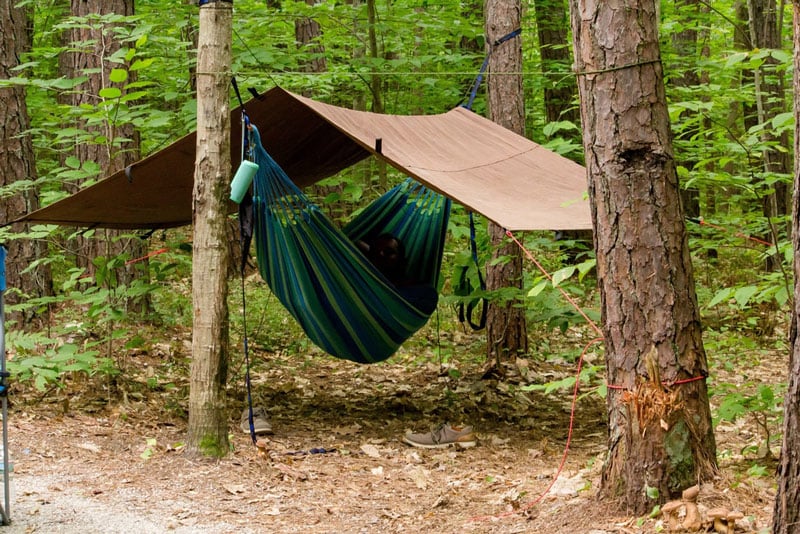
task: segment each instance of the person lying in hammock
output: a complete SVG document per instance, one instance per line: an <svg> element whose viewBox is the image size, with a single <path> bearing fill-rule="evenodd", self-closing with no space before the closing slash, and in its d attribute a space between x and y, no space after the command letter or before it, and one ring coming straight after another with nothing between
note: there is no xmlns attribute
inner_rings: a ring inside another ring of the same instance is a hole
<svg viewBox="0 0 800 534"><path fill-rule="evenodd" d="M438 302L438 293L434 287L421 281L410 278L407 273L407 259L402 241L390 233L383 233L374 238L370 244L359 240L358 246L366 256L397 289L402 297L422 312L429 314L435 310Z"/></svg>

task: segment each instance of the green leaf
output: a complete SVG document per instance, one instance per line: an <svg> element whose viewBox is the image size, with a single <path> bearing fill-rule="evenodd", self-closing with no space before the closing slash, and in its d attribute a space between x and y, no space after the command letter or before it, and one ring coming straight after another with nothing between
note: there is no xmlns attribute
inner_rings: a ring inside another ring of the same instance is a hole
<svg viewBox="0 0 800 534"><path fill-rule="evenodd" d="M133 62L129 68L130 71L137 71L148 67L154 63L154 58L146 58L148 59L137 60Z"/></svg>
<svg viewBox="0 0 800 534"><path fill-rule="evenodd" d="M734 393L726 396L720 404L718 411L718 415L722 420L733 421L740 416L746 413L747 409L744 405L744 399L742 395Z"/></svg>
<svg viewBox="0 0 800 534"><path fill-rule="evenodd" d="M569 278L575 273L576 267L574 266L569 266L555 272L552 276L553 282L552 282L554 287L557 287L560 283Z"/></svg>
<svg viewBox="0 0 800 534"><path fill-rule="evenodd" d="M792 55L783 50L777 49L773 49L769 52L771 56L782 63L789 64L792 60Z"/></svg>
<svg viewBox="0 0 800 534"><path fill-rule="evenodd" d="M548 280L542 280L537 284L529 291L527 296L532 298L537 296L546 288L548 284Z"/></svg>
<svg viewBox="0 0 800 534"><path fill-rule="evenodd" d="M120 89L115 87L108 87L100 90L98 94L101 97L107 99L115 99L120 97L122 93Z"/></svg>
<svg viewBox="0 0 800 534"><path fill-rule="evenodd" d="M775 301L781 306L785 305L787 303L789 295L786 286L782 286L775 292L774 297Z"/></svg>
<svg viewBox="0 0 800 534"><path fill-rule="evenodd" d="M49 86L55 89L71 89L85 82L89 78L85 77L73 78L61 78L53 80L48 81Z"/></svg>
<svg viewBox="0 0 800 534"><path fill-rule="evenodd" d="M596 267L596 259L591 259L583 262L577 266L579 273L579 281L583 281L584 276Z"/></svg>
<svg viewBox="0 0 800 534"><path fill-rule="evenodd" d="M719 290L707 305L708 308L711 308L724 301L726 301L731 297L733 290L730 288L724 288Z"/></svg>
<svg viewBox="0 0 800 534"><path fill-rule="evenodd" d="M725 64L725 68L730 68L738 64L745 62L748 58L749 53L745 52L736 53L729 55Z"/></svg>
<svg viewBox="0 0 800 534"><path fill-rule="evenodd" d="M787 112L779 114L772 118L772 126L777 129L790 127L794 122L794 112Z"/></svg>
<svg viewBox="0 0 800 534"><path fill-rule="evenodd" d="M41 374L37 374L34 380L34 384L35 388L39 391L45 391L47 383L46 379Z"/></svg>
<svg viewBox="0 0 800 534"><path fill-rule="evenodd" d="M109 74L109 80L114 83L120 83L125 82L128 78L128 71L125 69L120 69L116 68L111 70Z"/></svg>
<svg viewBox="0 0 800 534"><path fill-rule="evenodd" d="M739 306L744 309L750 299L759 289L755 286L745 286L737 289L734 295L734 298Z"/></svg>
<svg viewBox="0 0 800 534"><path fill-rule="evenodd" d="M765 403L766 405L770 405L774 402L775 398L775 394L773 390L770 386L766 385L759 386L759 394L761 398Z"/></svg>

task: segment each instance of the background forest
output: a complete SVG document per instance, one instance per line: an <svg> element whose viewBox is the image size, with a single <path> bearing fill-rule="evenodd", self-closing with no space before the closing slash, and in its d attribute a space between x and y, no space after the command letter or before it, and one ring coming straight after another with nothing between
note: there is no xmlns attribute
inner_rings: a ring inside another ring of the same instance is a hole
<svg viewBox="0 0 800 534"><path fill-rule="evenodd" d="M792 246L788 232L792 182L791 5L777 9L778 18L766 17L768 2L678 0L661 3L661 52L698 296L703 318L704 341L712 369L744 370L757 366L764 354L788 354L787 334L792 308ZM23 91L34 165L25 179L0 180L4 223L38 205L47 205L174 141L195 128L196 2L138 0L110 15L74 15L67 1L19 2L32 16L26 33L31 46L0 84ZM191 230L186 229L135 234L36 226L0 230L0 241L35 243L10 257L21 277L8 283L10 372L23 391L53 393L78 376L94 377L124 397L137 389L123 378L138 365L130 355L172 342L172 332L191 326ZM262 92L275 85L343 107L396 114L436 114L466 103L485 57L483 5L465 2L312 2L239 0L235 1L232 70L245 97L247 87ZM533 368L575 361L592 332L559 291L563 289L578 299L592 319L599 319L591 246L581 234L526 233L525 244L553 279L528 262L523 290L475 291L469 298L524 302ZM521 36L527 137L582 164L581 132L566 1L536 0L523 5ZM470 255L468 216L456 206L446 250L441 314L406 347L442 364L486 358L482 336L462 330L450 308L467 298L454 295L455 274L466 268L475 288L480 284ZM752 418L761 430L745 445L754 460L750 477L770 474L768 460L780 442L782 382L764 383L743 370L740 382L711 381L714 422ZM331 216L341 221L404 177L372 160L315 186L313 195ZM303 355L312 350L264 285L251 276L246 289L257 313L254 341L265 352ZM592 394L604 395L602 358L585 365L581 378ZM575 376L523 386L550 394L572 386ZM480 265L491 258L486 232L478 231ZM234 347L242 337L242 318L235 310L231 316ZM107 84L90 84L90 71L108 69ZM471 106L479 115L487 112L483 86ZM146 387L163 389L170 379L150 375ZM80 63L82 54L100 59L100 64Z"/></svg>

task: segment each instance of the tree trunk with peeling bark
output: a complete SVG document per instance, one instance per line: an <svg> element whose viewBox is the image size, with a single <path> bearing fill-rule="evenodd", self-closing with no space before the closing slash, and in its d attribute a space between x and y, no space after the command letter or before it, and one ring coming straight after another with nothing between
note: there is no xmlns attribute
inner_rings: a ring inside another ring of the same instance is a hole
<svg viewBox="0 0 800 534"><path fill-rule="evenodd" d="M715 444L705 379L708 371L675 164L659 51L657 5L653 0L624 3L572 0L572 23L595 242L609 388L607 402L609 422L608 451L602 474L601 494L619 501L632 514L648 513L657 503L675 496L688 487L711 479L717 473Z"/></svg>
<svg viewBox="0 0 800 534"><path fill-rule="evenodd" d="M193 310L192 361L190 373L189 416L187 449L189 453L223 457L229 449L225 387L227 381L228 359L228 309L227 305L229 256L228 235L226 231L227 203L231 173L230 165L231 135L229 100L232 30L232 3L213 2L200 6L197 73L197 138L193 198L193 273L192 278Z"/></svg>

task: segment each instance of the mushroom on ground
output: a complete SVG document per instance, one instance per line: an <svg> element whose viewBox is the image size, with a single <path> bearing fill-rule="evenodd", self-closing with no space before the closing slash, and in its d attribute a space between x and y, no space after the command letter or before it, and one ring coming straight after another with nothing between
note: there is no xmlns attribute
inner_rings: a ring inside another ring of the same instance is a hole
<svg viewBox="0 0 800 534"><path fill-rule="evenodd" d="M702 522L698 506L696 501L700 490L699 485L695 485L683 491L682 496L683 501L686 506L686 514L683 523L683 528L691 532L697 531L702 527Z"/></svg>
<svg viewBox="0 0 800 534"><path fill-rule="evenodd" d="M665 515L667 519L668 531L672 532L680 530L681 526L679 520L678 513L683 504L681 501L670 501L663 505L661 509L662 514Z"/></svg>
<svg viewBox="0 0 800 534"><path fill-rule="evenodd" d="M743 512L733 511L727 515L727 528L728 526L727 534L734 534L735 530L736 522L737 519L742 519L744 516Z"/></svg>
<svg viewBox="0 0 800 534"><path fill-rule="evenodd" d="M726 508L720 507L708 510L707 515L708 519L713 519L713 523L714 531L720 534L728 534L728 515L731 511Z"/></svg>

